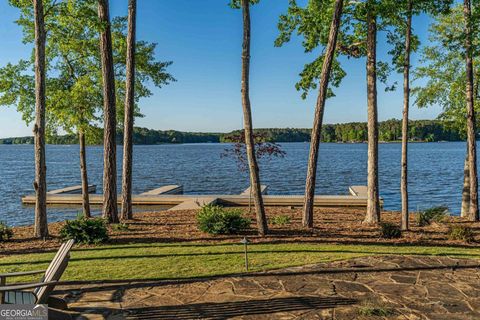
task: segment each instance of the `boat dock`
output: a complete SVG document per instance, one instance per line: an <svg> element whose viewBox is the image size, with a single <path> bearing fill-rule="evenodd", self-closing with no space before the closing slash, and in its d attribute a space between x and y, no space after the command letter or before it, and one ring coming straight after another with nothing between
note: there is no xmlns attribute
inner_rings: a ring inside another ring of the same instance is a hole
<svg viewBox="0 0 480 320"><path fill-rule="evenodd" d="M181 194L183 191L183 187L178 185L169 185L136 195L132 195L132 205L137 206L160 206L171 207L170 210L182 210L198 208L206 204L215 204L227 206L248 206L251 199L248 193L249 189L237 195L227 195L223 194L213 195L192 195ZM350 195L316 195L314 198L314 205L320 207L367 207L366 187L362 186L353 186L349 188ZM303 206L304 200L304 195L263 195L264 206L292 206L294 207ZM48 205L82 205L82 195L63 192L48 192L46 201ZM91 205L102 205L103 201L103 195L99 194L91 194L89 198ZM22 203L26 205L31 205L35 204L35 195L22 196ZM262 185L262 192L266 191L267 187ZM119 205L122 198L118 195L118 199ZM383 206L383 199L381 203Z"/></svg>
<svg viewBox="0 0 480 320"><path fill-rule="evenodd" d="M77 186L73 186L59 189L52 190L47 192L47 194L81 194L82 192L82 186L80 185L75 185ZM88 193L95 193L96 191L96 185L88 185Z"/></svg>
<svg viewBox="0 0 480 320"><path fill-rule="evenodd" d="M142 196L146 195L148 196L152 195L171 194L182 194L183 192L183 186L179 185L168 185L158 188L139 194Z"/></svg>
<svg viewBox="0 0 480 320"><path fill-rule="evenodd" d="M261 193L262 195L266 195L267 194L268 186L264 185L261 185L260 190L261 188ZM240 195L245 195L249 196L250 194L250 187L249 187L243 191Z"/></svg>

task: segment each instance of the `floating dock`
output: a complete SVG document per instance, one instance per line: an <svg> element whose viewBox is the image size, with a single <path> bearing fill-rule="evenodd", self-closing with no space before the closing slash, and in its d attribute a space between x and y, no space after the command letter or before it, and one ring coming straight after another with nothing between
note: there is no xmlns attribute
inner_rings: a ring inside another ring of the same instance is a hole
<svg viewBox="0 0 480 320"><path fill-rule="evenodd" d="M350 194L354 196L358 196L367 197L367 193L368 191L367 186L350 186L349 189Z"/></svg>
<svg viewBox="0 0 480 320"><path fill-rule="evenodd" d="M260 190L261 188L261 193L262 195L266 195L267 194L268 186L264 185L261 185ZM240 195L245 195L250 196L250 188L252 187L249 187L243 191Z"/></svg>
<svg viewBox="0 0 480 320"><path fill-rule="evenodd" d="M206 204L215 204L227 206L248 206L251 200L247 190L238 195L226 195L222 194L214 195L195 195L175 194L183 191L183 187L176 185L170 185L140 194L132 196L132 205L139 206L156 206L173 207L169 210L182 210L198 208ZM351 195L316 195L314 198L314 205L320 207L367 207L366 186L353 186L349 188ZM263 201L265 206L303 206L304 200L304 195L263 195ZM82 205L82 198L81 194L61 193L52 193L48 192L46 201L48 205ZM99 194L91 194L89 198L91 205L102 205L103 201L103 195ZM35 195L22 196L22 203L28 205L35 204ZM267 187L262 185L262 191L266 191ZM121 196L118 196L118 202L121 203ZM383 206L383 199L381 203Z"/></svg>
<svg viewBox="0 0 480 320"><path fill-rule="evenodd" d="M46 193L49 194L81 194L82 192L82 186L80 185L75 185L77 186L73 186L59 189L52 190ZM88 192L91 193L95 193L96 191L96 185L89 185L88 188Z"/></svg>
<svg viewBox="0 0 480 320"><path fill-rule="evenodd" d="M179 185L168 185L146 192L139 194L142 196L146 195L148 196L152 195L171 194L182 194L183 192L183 186Z"/></svg>

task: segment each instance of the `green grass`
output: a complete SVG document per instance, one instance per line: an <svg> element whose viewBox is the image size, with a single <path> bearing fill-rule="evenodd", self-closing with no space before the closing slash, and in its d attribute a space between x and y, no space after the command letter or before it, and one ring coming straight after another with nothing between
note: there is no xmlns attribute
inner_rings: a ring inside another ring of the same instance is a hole
<svg viewBox="0 0 480 320"><path fill-rule="evenodd" d="M154 243L152 244L108 245L89 248L81 248L72 250L70 263L62 280L100 280L143 279L165 279L195 277L236 273L244 271L243 245L239 244L223 243L214 244L184 243L166 244ZM249 259L251 271L258 271L359 257L362 256L392 254L421 255L443 255L458 258L471 258L480 259L480 250L476 248L378 245L349 245L286 243L282 244L249 244ZM39 253L8 256L0 259L0 272L7 272L45 269L55 253Z"/></svg>
<svg viewBox="0 0 480 320"><path fill-rule="evenodd" d="M389 308L381 307L376 307L364 306L359 308L359 315L371 317L373 316L382 317L386 317L393 316L395 313L393 309Z"/></svg>

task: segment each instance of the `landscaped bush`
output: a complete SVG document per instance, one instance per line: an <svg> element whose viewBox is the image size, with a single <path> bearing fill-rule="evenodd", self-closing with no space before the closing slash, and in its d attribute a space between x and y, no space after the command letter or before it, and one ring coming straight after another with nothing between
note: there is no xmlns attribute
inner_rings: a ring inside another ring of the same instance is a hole
<svg viewBox="0 0 480 320"><path fill-rule="evenodd" d="M437 207L433 207L423 211L419 213L417 217L417 221L419 226L425 226L430 224L433 222L441 222L448 214L448 207L443 206L439 206Z"/></svg>
<svg viewBox="0 0 480 320"><path fill-rule="evenodd" d="M98 218L84 218L82 217L75 220L67 221L60 231L60 237L64 240L74 239L76 243L91 244L97 244L105 242L108 240L108 233L106 223L104 219Z"/></svg>
<svg viewBox="0 0 480 320"><path fill-rule="evenodd" d="M291 223L291 217L287 215L277 215L279 216L274 216L271 220L271 224L283 226L287 225Z"/></svg>
<svg viewBox="0 0 480 320"><path fill-rule="evenodd" d="M197 216L198 227L201 231L212 234L234 234L246 229L250 226L250 219L243 216L243 211L236 209L232 209L228 210L222 207L214 205L203 206Z"/></svg>
<svg viewBox="0 0 480 320"><path fill-rule="evenodd" d="M385 223L381 223L381 237L387 239L400 238L401 236L401 230L399 226L395 224L386 222Z"/></svg>
<svg viewBox="0 0 480 320"><path fill-rule="evenodd" d="M472 229L470 227L459 225L455 225L457 226L451 226L449 229L448 236L449 234L449 239L454 240L460 240L468 243L474 241L474 237Z"/></svg>
<svg viewBox="0 0 480 320"><path fill-rule="evenodd" d="M11 228L7 226L5 222L1 221L0 222L0 242L9 240L13 235L13 232Z"/></svg>
<svg viewBox="0 0 480 320"><path fill-rule="evenodd" d="M129 225L125 223L118 223L116 224L111 224L111 227L113 231L129 231Z"/></svg>

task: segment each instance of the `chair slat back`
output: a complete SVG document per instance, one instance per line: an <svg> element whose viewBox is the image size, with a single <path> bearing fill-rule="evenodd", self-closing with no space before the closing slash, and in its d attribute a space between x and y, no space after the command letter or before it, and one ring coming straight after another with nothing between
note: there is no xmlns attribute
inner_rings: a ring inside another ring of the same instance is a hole
<svg viewBox="0 0 480 320"><path fill-rule="evenodd" d="M45 273L42 277L42 282L44 281L48 274L50 274L55 265L57 264L59 259L61 259L62 256L64 251L67 244L67 242L63 242L53 258L45 272Z"/></svg>
<svg viewBox="0 0 480 320"><path fill-rule="evenodd" d="M47 269L43 278L41 282L59 281L67 266L70 257L69 253L74 243L74 240L70 240L62 244L62 245ZM49 286L44 286L36 289L34 292L38 299L37 303L39 304L46 303L49 295L54 289L55 285L51 285Z"/></svg>

